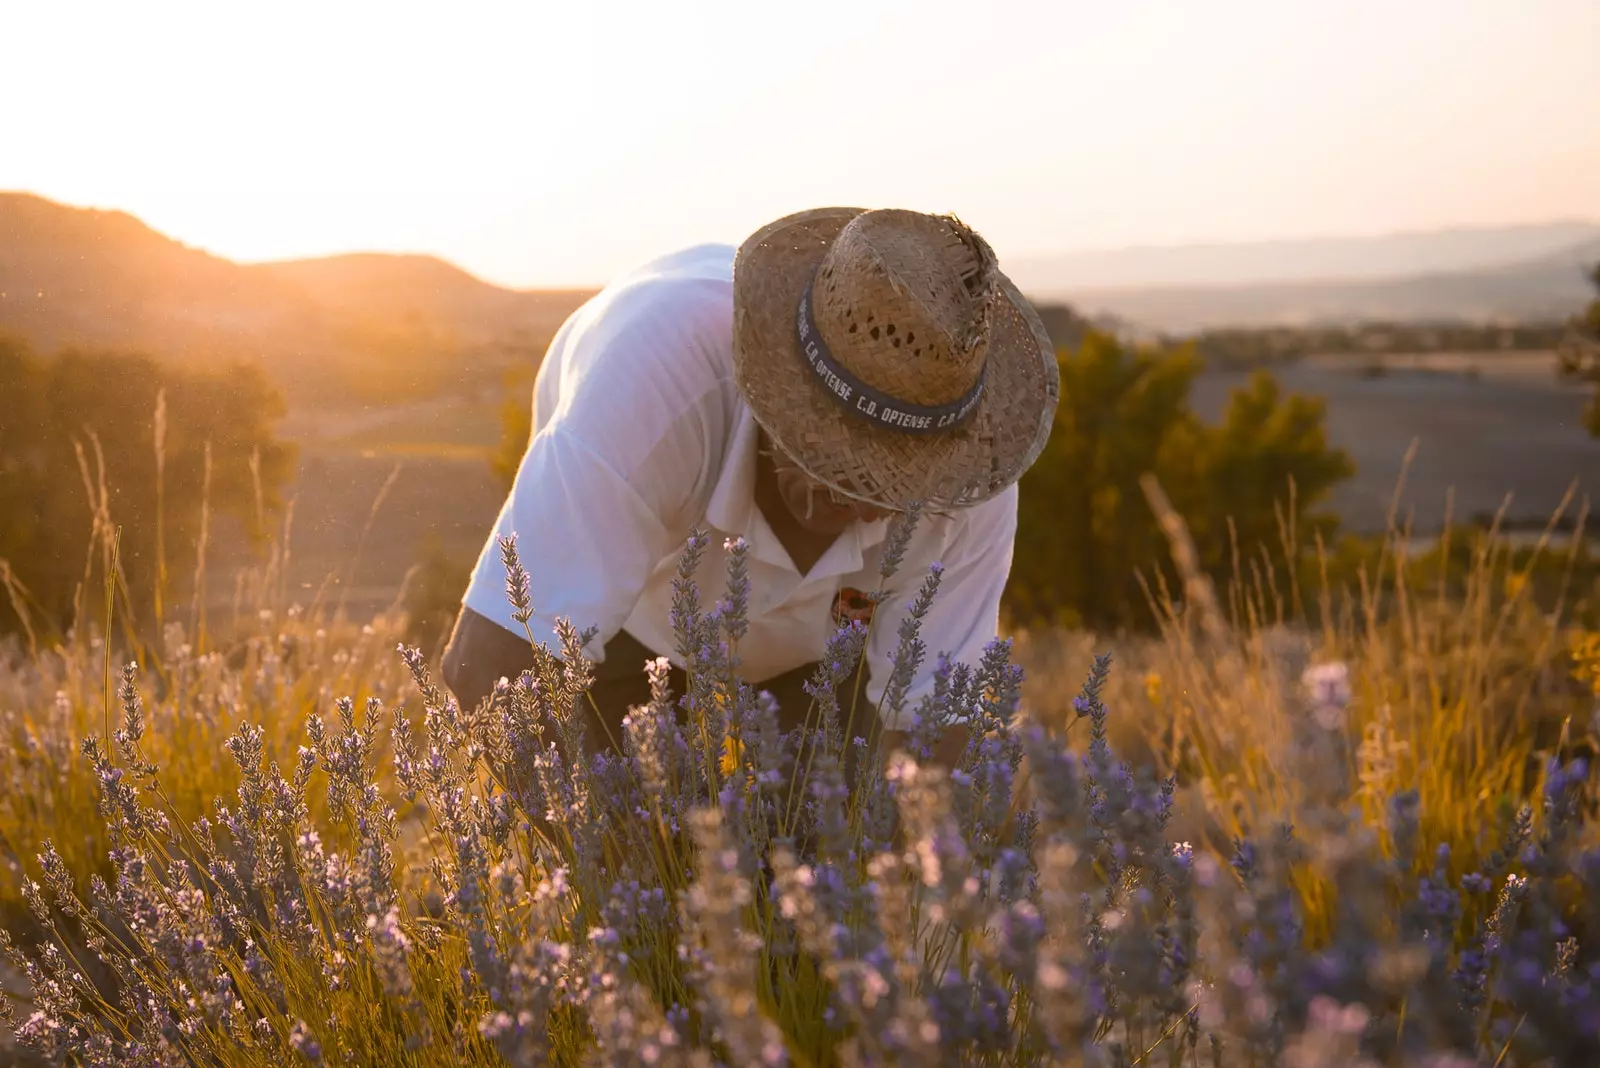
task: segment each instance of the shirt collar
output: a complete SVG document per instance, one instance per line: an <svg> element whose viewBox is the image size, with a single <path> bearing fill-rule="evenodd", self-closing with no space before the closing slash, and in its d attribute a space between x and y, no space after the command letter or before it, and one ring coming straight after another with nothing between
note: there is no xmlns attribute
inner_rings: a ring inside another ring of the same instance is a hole
<svg viewBox="0 0 1600 1068"><path fill-rule="evenodd" d="M706 522L718 530L742 534L748 542L752 558L797 574L797 569L754 500L755 481L759 442L759 427L747 404L740 403L719 476L706 508ZM856 523L842 533L805 577L807 581L820 580L861 570L866 551L886 538L887 520L876 520L868 524Z"/></svg>

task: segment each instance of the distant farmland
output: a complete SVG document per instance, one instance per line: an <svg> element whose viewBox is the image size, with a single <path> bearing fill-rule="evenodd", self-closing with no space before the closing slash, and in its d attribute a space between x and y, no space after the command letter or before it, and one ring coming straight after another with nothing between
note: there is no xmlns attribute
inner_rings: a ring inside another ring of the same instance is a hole
<svg viewBox="0 0 1600 1068"><path fill-rule="evenodd" d="M1332 506L1352 531L1382 530L1412 440L1417 438L1417 452L1406 474L1401 509L1412 508L1418 531L1434 531L1444 519L1447 504L1458 521L1500 509L1508 493L1513 494L1507 517L1543 520L1551 516L1574 479L1592 498L1600 487L1600 442L1588 436L1580 423L1586 392L1557 380L1553 355L1523 353L1506 355L1438 354L1384 357L1380 375L1373 360L1359 355L1318 357L1275 369L1283 389L1326 397L1329 434L1334 443L1348 450L1358 466L1357 476L1334 493ZM1228 389L1246 381L1245 372L1205 374L1196 385L1192 401L1204 419L1216 419L1225 408Z"/></svg>

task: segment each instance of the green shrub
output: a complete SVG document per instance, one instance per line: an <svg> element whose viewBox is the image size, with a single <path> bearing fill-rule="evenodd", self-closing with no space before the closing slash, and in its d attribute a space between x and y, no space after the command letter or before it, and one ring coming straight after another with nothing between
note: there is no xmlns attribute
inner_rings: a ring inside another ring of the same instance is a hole
<svg viewBox="0 0 1600 1068"><path fill-rule="evenodd" d="M1018 626L1065 625L1104 630L1153 627L1155 620L1145 587L1152 579L1176 577L1163 563L1165 539L1139 487L1141 477L1153 473L1172 495L1174 506L1191 529L1205 574L1224 577L1238 554L1249 560L1264 549L1278 549L1289 532L1309 546L1317 532L1331 537L1337 520L1316 511L1334 486L1355 473L1347 454L1328 445L1320 399L1282 394L1269 371L1258 371L1234 393L1221 425L1207 427L1190 408L1189 393L1202 365L1191 348L1132 350L1104 334L1090 334L1079 349L1058 352L1063 397L1048 446L1022 481L1015 563L1004 605Z"/></svg>

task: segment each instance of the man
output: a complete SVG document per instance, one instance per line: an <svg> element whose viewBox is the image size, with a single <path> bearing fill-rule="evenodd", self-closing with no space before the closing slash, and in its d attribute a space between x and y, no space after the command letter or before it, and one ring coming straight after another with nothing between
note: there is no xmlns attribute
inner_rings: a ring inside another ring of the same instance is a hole
<svg viewBox="0 0 1600 1068"><path fill-rule="evenodd" d="M748 631L738 647L743 678L776 696L784 730L804 723L812 701L801 688L838 623L871 608L861 593L874 589L891 517L918 501L923 510L897 574L902 583L877 610L863 666L867 704L880 705L901 616L932 563L942 564L941 589L921 631L928 650L974 664L996 632L1000 600L1012 560L1017 480L1044 448L1060 387L1052 347L1038 317L1001 271L987 242L954 218L904 211L825 208L776 219L735 248L710 244L668 255L614 281L561 326L536 377L530 441L508 498L478 561L445 655L444 680L469 707L533 662L525 630L512 618L498 538L513 533L530 582L534 639L552 642L555 619L597 628L593 726L603 743L620 739L627 708L649 700L644 661L675 652L669 612L678 558L692 527L712 533L701 581L710 597L721 593L724 539L746 538L751 588ZM912 687L908 708L932 685L925 670ZM908 724L884 722L884 740L893 745Z"/></svg>

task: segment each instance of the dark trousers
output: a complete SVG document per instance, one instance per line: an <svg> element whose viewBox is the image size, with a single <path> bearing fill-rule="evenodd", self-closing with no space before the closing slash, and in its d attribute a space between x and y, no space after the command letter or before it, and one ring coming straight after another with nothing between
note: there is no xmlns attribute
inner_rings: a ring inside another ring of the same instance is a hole
<svg viewBox="0 0 1600 1068"><path fill-rule="evenodd" d="M470 609L462 608L443 655L444 680L464 708L473 708L492 692L494 684L501 677L514 678L534 663L527 637L514 634ZM632 707L649 703L651 696L644 665L657 655L628 633L621 632L605 645L603 662L597 665L587 700L580 700L591 748L620 750L623 733L622 721ZM837 690L845 746L844 773L853 790L858 750L850 741L858 735L867 740L869 752L876 752L880 727L876 712L865 698L868 671L864 662ZM819 667L816 661L752 684L755 689L769 691L777 702L779 727L786 733L816 723L812 697L803 688ZM668 678L674 697L684 694L687 680L682 668L672 667Z"/></svg>

